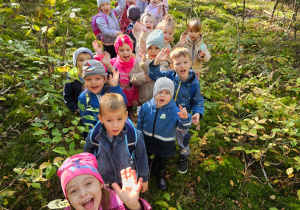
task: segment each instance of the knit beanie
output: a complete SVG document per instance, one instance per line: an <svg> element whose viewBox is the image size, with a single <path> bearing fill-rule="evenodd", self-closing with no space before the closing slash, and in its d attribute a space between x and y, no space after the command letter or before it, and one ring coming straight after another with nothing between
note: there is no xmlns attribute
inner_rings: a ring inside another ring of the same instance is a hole
<svg viewBox="0 0 300 210"><path fill-rule="evenodd" d="M92 60L85 60L83 64L83 80L86 76L101 75L106 76L105 68L101 62L100 61Z"/></svg>
<svg viewBox="0 0 300 210"><path fill-rule="evenodd" d="M107 3L111 4L110 0L97 0L97 3L98 9L102 3Z"/></svg>
<svg viewBox="0 0 300 210"><path fill-rule="evenodd" d="M164 46L164 39L162 30L158 29L159 30L153 30L148 36L146 40L146 50L152 45L156 46L160 49L162 49Z"/></svg>
<svg viewBox="0 0 300 210"><path fill-rule="evenodd" d="M61 186L64 194L67 199L66 187L69 181L75 177L79 175L85 174L89 174L92 175L99 180L102 184L104 183L102 178L97 169L97 162L96 158L93 154L89 153L82 153L75 155L65 160L58 170L57 174L59 177L61 181Z"/></svg>
<svg viewBox="0 0 300 210"><path fill-rule="evenodd" d="M76 49L73 54L73 63L74 67L76 67L77 59L79 55L79 54L83 53L87 53L90 54L92 60L93 58L94 60L93 55L93 54L91 50L87 48L83 47Z"/></svg>
<svg viewBox="0 0 300 210"><path fill-rule="evenodd" d="M153 97L154 97L160 92L163 90L167 90L171 92L170 93L173 99L174 93L174 88L175 90L174 84L172 80L166 77L161 77L157 79L154 85L153 92Z"/></svg>
<svg viewBox="0 0 300 210"><path fill-rule="evenodd" d="M127 10L127 18L130 20L134 22L139 20L140 16L140 11L138 7L134 5L131 5Z"/></svg>

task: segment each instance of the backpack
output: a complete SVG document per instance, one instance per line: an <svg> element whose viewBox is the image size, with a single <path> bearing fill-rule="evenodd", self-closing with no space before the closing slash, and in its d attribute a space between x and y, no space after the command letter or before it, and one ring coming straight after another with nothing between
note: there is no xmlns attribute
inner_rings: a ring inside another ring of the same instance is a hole
<svg viewBox="0 0 300 210"><path fill-rule="evenodd" d="M135 127L132 121L128 118L125 123L125 127L127 128L127 134L125 135L125 139L128 155L129 153L131 163L133 163L133 161L135 158L135 149L137 141L137 132ZM102 124L99 120L98 122L95 126L90 133L90 138L91 142L94 146L94 155L97 159L99 157L100 153L100 148L98 142L95 141L97 140L94 140L99 133Z"/></svg>
<svg viewBox="0 0 300 210"><path fill-rule="evenodd" d="M98 17L102 17L106 22L108 25L108 20L105 14L101 12L99 12L99 13L93 16L91 21L91 25L94 33L97 39L101 41L103 41L103 38L101 30L99 29L97 25L96 20ZM114 13L117 18L117 13L113 10L112 10Z"/></svg>

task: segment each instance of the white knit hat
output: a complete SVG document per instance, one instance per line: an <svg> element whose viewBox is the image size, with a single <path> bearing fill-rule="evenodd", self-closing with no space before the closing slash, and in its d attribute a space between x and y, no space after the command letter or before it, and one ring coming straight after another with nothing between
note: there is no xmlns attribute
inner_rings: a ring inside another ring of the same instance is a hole
<svg viewBox="0 0 300 210"><path fill-rule="evenodd" d="M166 77L159 77L161 78L157 79L154 85L153 92L153 97L154 97L160 92L163 90L168 90L170 93L173 99L174 93L174 88L175 90L174 84L172 80Z"/></svg>

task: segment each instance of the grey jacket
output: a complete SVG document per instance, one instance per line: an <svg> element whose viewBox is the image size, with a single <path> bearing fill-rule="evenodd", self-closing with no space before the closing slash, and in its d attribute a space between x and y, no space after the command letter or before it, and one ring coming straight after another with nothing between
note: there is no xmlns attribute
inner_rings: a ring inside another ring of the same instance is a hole
<svg viewBox="0 0 300 210"><path fill-rule="evenodd" d="M107 17L107 21L102 17L98 17L96 20L97 25L101 32L102 32L103 38L103 43L106 45L113 45L115 40L117 36L117 32L120 31L119 22L115 14L116 13L119 17L124 10L126 6L125 0L118 0L118 6L112 10L110 11L110 15L103 14Z"/></svg>

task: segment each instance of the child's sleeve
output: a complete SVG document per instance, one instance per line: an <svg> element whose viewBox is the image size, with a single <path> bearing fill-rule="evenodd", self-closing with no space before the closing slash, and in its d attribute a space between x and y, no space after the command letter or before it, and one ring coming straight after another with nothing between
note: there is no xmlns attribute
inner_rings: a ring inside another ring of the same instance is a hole
<svg viewBox="0 0 300 210"><path fill-rule="evenodd" d="M90 130L85 140L85 143L83 147L83 152L87 152L93 154L94 154L94 147L95 147L93 143L92 142L92 134L93 130L94 129Z"/></svg>
<svg viewBox="0 0 300 210"><path fill-rule="evenodd" d="M64 89L63 91L63 95L65 103L69 109L73 112L77 112L78 108L78 100L75 100L74 93L72 90L72 86L71 83L65 83Z"/></svg>
<svg viewBox="0 0 300 210"><path fill-rule="evenodd" d="M180 129L186 129L190 128L192 124L191 120L192 118L191 119L191 115L192 114L188 113L188 118L186 119L179 118L178 114L176 112L176 114L178 117L177 127ZM178 108L178 112L180 111Z"/></svg>
<svg viewBox="0 0 300 210"><path fill-rule="evenodd" d="M160 71L160 65L155 66L154 63L154 61L153 61L151 62L150 62L149 66L149 70L148 74L150 78L154 81L155 81L160 77L166 77L170 78L170 77L173 72L174 71Z"/></svg>
<svg viewBox="0 0 300 210"><path fill-rule="evenodd" d="M113 9L117 14L118 16L122 14L121 13L125 10L126 6L125 0L118 0L118 6L117 7Z"/></svg>
<svg viewBox="0 0 300 210"><path fill-rule="evenodd" d="M136 160L137 166L138 176L143 178L143 182L144 182L148 181L149 177L149 168L147 154L144 141L143 133L137 130L137 141L135 149Z"/></svg>
<svg viewBox="0 0 300 210"><path fill-rule="evenodd" d="M141 131L142 133L143 129L144 120L143 111L143 105L142 105L139 112L138 117L137 125L137 129Z"/></svg>
<svg viewBox="0 0 300 210"><path fill-rule="evenodd" d="M200 91L200 85L198 84L199 85L194 85L191 87L191 91L195 92L192 96L191 101L191 105L193 113L193 114L198 113L200 113L201 117L202 118L204 114L204 99ZM197 90L192 90L192 88L195 89Z"/></svg>
<svg viewBox="0 0 300 210"><path fill-rule="evenodd" d="M102 17L98 17L96 20L97 25L100 30L101 31L103 35L107 36L116 37L117 35L118 30L112 29L109 28L108 25L107 21Z"/></svg>
<svg viewBox="0 0 300 210"><path fill-rule="evenodd" d="M135 62L135 67L131 70L129 74L130 82L135 85L138 86L140 86L147 83L145 76L145 74L143 70L140 65L140 60L137 60L136 64Z"/></svg>
<svg viewBox="0 0 300 210"><path fill-rule="evenodd" d="M127 100L126 96L119 85L115 86L111 87L113 86L110 87L110 92L115 93L121 94L123 96L125 103L126 104L127 104Z"/></svg>

